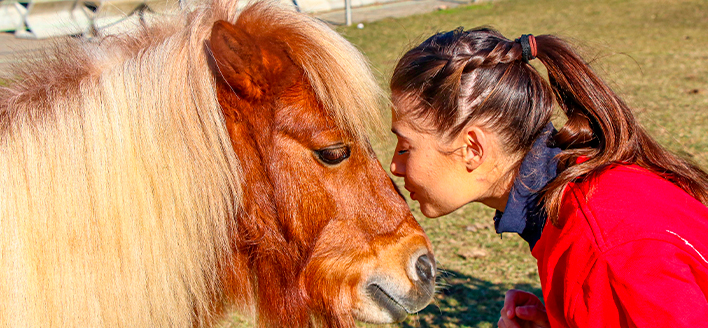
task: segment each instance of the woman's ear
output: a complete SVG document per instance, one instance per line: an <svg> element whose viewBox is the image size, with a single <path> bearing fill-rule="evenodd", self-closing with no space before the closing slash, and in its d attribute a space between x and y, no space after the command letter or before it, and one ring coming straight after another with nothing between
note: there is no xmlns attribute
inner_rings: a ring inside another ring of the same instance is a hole
<svg viewBox="0 0 708 328"><path fill-rule="evenodd" d="M478 168L483 163L487 156L486 156L488 149L491 145L489 143L489 137L487 132L475 126L467 127L463 132L464 143L463 156L467 170L470 172Z"/></svg>

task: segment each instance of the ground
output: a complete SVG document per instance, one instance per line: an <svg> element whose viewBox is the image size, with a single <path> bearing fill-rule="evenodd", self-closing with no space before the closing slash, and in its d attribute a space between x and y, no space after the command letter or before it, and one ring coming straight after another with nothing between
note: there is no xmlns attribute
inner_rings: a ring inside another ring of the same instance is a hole
<svg viewBox="0 0 708 328"><path fill-rule="evenodd" d="M361 49L370 59L384 87L397 60L405 51L436 32L451 30L459 26L470 28L482 25L492 26L509 38L516 38L523 34L555 34L572 42L598 72L631 106L640 123L664 146L694 161L704 168L708 168L708 51L705 47L708 42L708 3L701 1L575 0L511 0L476 4L406 18L390 19L368 24L362 29L341 27L339 31ZM440 271L439 290L435 303L397 327L495 327L506 290L510 288L526 289L541 295L535 260L530 254L527 244L517 236L507 233L502 238L493 231L492 211L479 205L469 205L445 217L429 220L421 214L415 202L408 203L433 242ZM388 166L395 141L392 137L375 146L385 167ZM559 127L564 121L560 115L553 120Z"/></svg>
<svg viewBox="0 0 708 328"><path fill-rule="evenodd" d="M524 34L555 34L572 42L599 73L631 106L640 123L664 146L696 162L704 168L708 168L708 47L708 2L701 0L597 0L593 1L573 0L501 0L468 5L426 14L367 23L362 30L354 26L336 29L362 50L371 61L382 86L386 86L396 60L408 49L438 31L447 31L460 26L470 28L482 25L492 26L511 39ZM508 233L502 237L493 232L492 211L479 205L469 205L449 215L436 219L427 219L420 212L416 202L409 202L411 209L432 240L439 268L438 289L434 304L400 324L387 327L495 327L506 289L521 288L541 295L535 260L530 254L527 244L517 236ZM395 141L392 135L374 144L383 166L387 169ZM248 326L247 322L236 317L230 326ZM553 119L558 127L563 123L563 117Z"/></svg>

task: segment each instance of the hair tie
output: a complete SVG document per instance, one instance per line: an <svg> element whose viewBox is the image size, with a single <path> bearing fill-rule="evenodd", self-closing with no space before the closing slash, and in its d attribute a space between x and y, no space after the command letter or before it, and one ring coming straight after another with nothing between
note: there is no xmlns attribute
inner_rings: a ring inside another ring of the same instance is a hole
<svg viewBox="0 0 708 328"><path fill-rule="evenodd" d="M522 49L522 58L524 62L528 63L529 60L536 58L537 52L536 41L534 36L530 34L523 34L520 38L515 40L515 42L520 42Z"/></svg>

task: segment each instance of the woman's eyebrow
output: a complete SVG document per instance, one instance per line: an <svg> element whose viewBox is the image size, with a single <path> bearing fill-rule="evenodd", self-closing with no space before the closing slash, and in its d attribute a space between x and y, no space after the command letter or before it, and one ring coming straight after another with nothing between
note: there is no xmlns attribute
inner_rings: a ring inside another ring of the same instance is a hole
<svg viewBox="0 0 708 328"><path fill-rule="evenodd" d="M404 139L409 140L406 136L402 134L394 127L392 127L390 131L399 137Z"/></svg>

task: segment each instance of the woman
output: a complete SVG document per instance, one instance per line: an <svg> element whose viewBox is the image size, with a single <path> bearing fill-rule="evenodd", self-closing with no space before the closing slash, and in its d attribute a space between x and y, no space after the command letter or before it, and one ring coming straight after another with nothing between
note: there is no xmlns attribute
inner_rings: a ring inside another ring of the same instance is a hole
<svg viewBox="0 0 708 328"><path fill-rule="evenodd" d="M496 209L495 224L498 233L517 232L528 242L538 263L545 305L534 294L513 290L507 293L499 322L499 327L696 327L708 325L708 175L698 167L666 151L637 124L628 106L609 88L566 43L557 37L524 35L513 42L492 29L483 28L466 31L460 29L435 35L402 56L390 81L394 107L392 131L399 137L390 172L405 179L405 187L427 217L440 217L470 202L479 202ZM568 120L558 132L549 124L556 101ZM548 83L528 62L537 57L548 71Z"/></svg>

